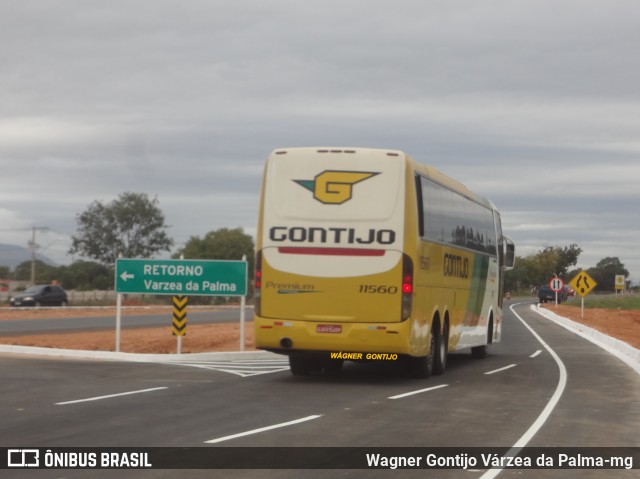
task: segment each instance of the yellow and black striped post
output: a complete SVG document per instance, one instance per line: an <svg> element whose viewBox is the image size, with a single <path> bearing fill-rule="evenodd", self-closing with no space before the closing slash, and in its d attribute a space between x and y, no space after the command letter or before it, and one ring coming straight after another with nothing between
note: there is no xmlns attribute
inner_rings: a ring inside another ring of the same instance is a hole
<svg viewBox="0 0 640 479"><path fill-rule="evenodd" d="M178 337L186 335L187 321L187 309L188 297L181 295L179 296L173 296L173 335Z"/></svg>

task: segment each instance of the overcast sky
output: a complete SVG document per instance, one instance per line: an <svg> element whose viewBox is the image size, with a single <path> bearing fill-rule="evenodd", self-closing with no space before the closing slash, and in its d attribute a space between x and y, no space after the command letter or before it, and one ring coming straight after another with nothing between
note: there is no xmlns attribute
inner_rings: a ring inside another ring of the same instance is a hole
<svg viewBox="0 0 640 479"><path fill-rule="evenodd" d="M241 227L254 235L263 162L274 148L293 146L362 146L400 149L458 179L494 202L502 212L504 228L523 256L549 246L577 244L584 250L578 266L590 267L606 256L618 256L636 281L640 280L640 53L640 2L611 0L379 1L178 0L76 1L0 0L0 242L27 246L33 226L51 228L36 234L41 252L61 264L70 263L70 236L76 234L76 217L94 200L109 202L126 190L157 197L178 247L193 236L223 227Z"/></svg>

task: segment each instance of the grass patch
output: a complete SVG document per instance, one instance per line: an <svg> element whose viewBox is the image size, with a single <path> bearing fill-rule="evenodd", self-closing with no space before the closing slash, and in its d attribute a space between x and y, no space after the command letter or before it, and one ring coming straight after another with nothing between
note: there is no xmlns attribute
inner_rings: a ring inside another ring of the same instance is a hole
<svg viewBox="0 0 640 479"><path fill-rule="evenodd" d="M626 294L624 295L590 295L585 298L584 302L585 308L600 308L618 310L640 310L640 296ZM570 306L580 307L580 297L576 296L573 300L563 303Z"/></svg>

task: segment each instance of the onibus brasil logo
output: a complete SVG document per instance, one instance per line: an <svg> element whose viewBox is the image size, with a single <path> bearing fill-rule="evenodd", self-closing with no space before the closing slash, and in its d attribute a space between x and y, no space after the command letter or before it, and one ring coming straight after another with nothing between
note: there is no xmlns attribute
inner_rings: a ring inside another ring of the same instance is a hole
<svg viewBox="0 0 640 479"><path fill-rule="evenodd" d="M314 180L292 180L312 192L314 199L324 204L342 204L350 200L352 196L353 185L357 184L374 176L380 174L379 172L366 172L325 170L314 177Z"/></svg>

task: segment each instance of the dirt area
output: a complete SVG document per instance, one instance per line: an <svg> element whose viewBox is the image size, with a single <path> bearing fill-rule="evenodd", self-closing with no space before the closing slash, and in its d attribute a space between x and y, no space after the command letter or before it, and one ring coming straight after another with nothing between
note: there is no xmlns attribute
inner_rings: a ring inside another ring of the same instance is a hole
<svg viewBox="0 0 640 479"><path fill-rule="evenodd" d="M120 351L135 353L177 353L177 338L172 335L171 321L172 313L170 307L145 307L143 308L128 308L123 312L123 316L150 314L167 314L168 325L165 327L122 329ZM115 351L115 318L114 329L105 331L43 334L32 334L21 336L10 336L0 337L0 344L7 344L83 350ZM187 318L187 333L182 338L181 353L188 353L222 351L240 351L240 322L225 324L189 324ZM0 311L0 319L26 319L89 316L116 316L115 308L98 308L78 310L57 309L38 310L34 309ZM249 322L245 328L245 350L253 350L253 323Z"/></svg>
<svg viewBox="0 0 640 479"><path fill-rule="evenodd" d="M640 349L640 311L596 309L586 309L584 319L580 319L580 307L545 305L545 307L558 314L598 330L608 335L622 340L634 347ZM115 330L108 331L28 335L17 337L0 337L0 344L10 344L70 349L112 351L115 349ZM230 324L188 325L186 335L182 340L182 353L222 351L239 351L240 334L239 322ZM140 353L175 353L177 349L177 338L172 335L170 326L155 328L123 329L121 333L121 351ZM38 310L33 309L0 311L0 319L17 319L113 315L115 319L115 308L107 309L66 310L62 309ZM122 315L167 313L168 322L171 317L171 309L167 307L128 308ZM245 331L245 350L253 350L253 323L247 323Z"/></svg>
<svg viewBox="0 0 640 479"><path fill-rule="evenodd" d="M599 308L585 308L584 313L584 318L581 318L581 308L573 306L546 304L544 307L557 314L583 324L599 331L607 335L624 341L635 348L640 350L640 310L615 310Z"/></svg>

